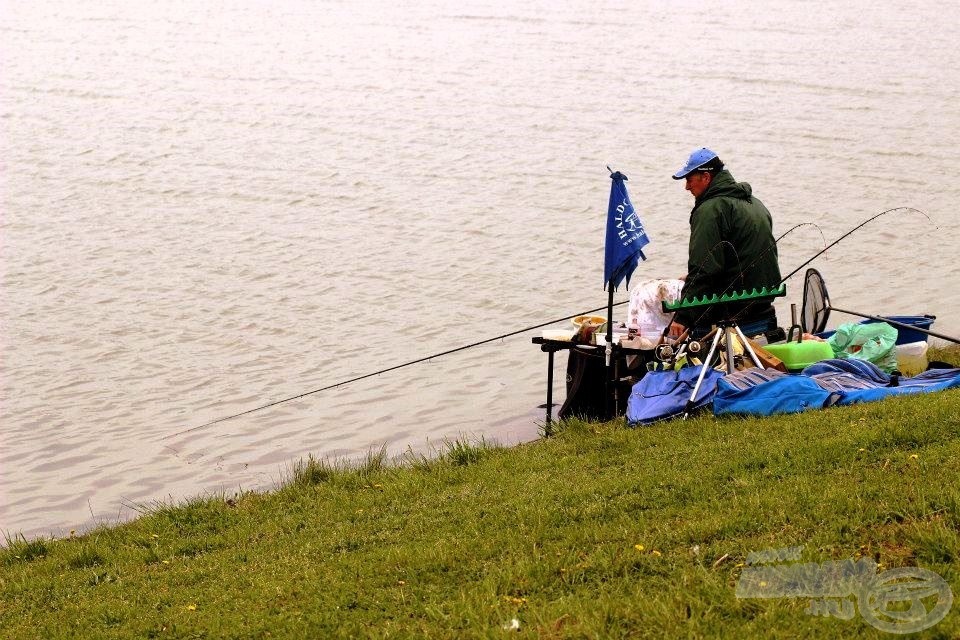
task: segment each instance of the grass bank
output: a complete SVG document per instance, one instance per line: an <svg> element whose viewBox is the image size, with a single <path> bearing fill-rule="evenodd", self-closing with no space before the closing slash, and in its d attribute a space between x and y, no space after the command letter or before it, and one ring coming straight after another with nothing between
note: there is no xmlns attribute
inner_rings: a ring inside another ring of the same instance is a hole
<svg viewBox="0 0 960 640"><path fill-rule="evenodd" d="M398 468L375 455L351 470L311 460L298 466L288 484L274 493L198 499L179 506L157 506L137 521L70 539L14 542L0 553L0 627L4 638L43 638L514 637L569 638L672 637L885 637L857 615L848 620L808 615L809 598L737 599L736 587L750 551L801 546L800 557L809 563L869 557L885 568L919 565L942 576L960 598L960 392L949 392L773 419L694 419L630 431L617 422L597 425L571 421L552 439L507 449L453 442L438 460L412 456ZM923 636L960 637L960 604Z"/></svg>

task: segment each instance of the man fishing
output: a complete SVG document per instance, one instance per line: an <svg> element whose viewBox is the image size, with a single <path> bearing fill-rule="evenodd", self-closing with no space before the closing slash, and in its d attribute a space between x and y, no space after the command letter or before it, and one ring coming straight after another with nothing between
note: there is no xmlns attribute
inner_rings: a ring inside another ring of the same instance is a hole
<svg viewBox="0 0 960 640"><path fill-rule="evenodd" d="M689 218L691 229L688 258L688 270L682 292L684 298L709 296L777 286L781 281L777 250L772 230L772 217L762 202L753 196L750 184L736 182L716 153L705 147L692 152L684 166L672 176L675 180L685 180L685 188L696 199ZM670 335L678 336L688 327L694 337L701 337L715 323L735 316L742 331L748 336L771 333L778 329L776 314L771 302L761 300L748 303L717 305L706 309L692 309L678 311L670 328Z"/></svg>

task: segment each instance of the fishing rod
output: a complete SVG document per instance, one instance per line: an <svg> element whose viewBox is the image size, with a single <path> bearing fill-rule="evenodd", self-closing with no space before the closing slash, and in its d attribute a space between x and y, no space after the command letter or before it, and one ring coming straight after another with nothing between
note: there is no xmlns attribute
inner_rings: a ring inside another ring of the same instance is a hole
<svg viewBox="0 0 960 640"><path fill-rule="evenodd" d="M899 211L908 211L918 213L924 216L936 229L940 229L933 221L928 214L921 210L911 207L895 207L881 212L865 220L849 231L842 235L812 257L803 263L782 279L779 284L783 284L787 280L818 257L847 237L878 218L887 214Z"/></svg>
<svg viewBox="0 0 960 640"><path fill-rule="evenodd" d="M535 325L437 353L329 385L275 401L244 411L224 417L184 430L165 436L160 440L164 440L210 427L210 426L318 393L329 390L371 377L489 343L579 316L602 311L610 307L603 306L597 308ZM778 284L782 284L805 266L844 239L867 224L884 215L897 211L913 211L921 214L930 219L926 213L911 207L897 207L880 213L864 221L824 248L785 277ZM813 223L799 223L775 240L774 246L784 237L801 226L811 225L818 226ZM751 302L734 317L737 318L753 303ZM612 304L616 307L626 303L628 299ZM761 254L747 269L766 254ZM728 286L726 292L735 284L736 280ZM738 277L744 274L742 270ZM701 313L700 320L705 315ZM718 245L728 241L721 241Z"/></svg>
<svg viewBox="0 0 960 640"><path fill-rule="evenodd" d="M745 268L740 270L733 280L720 295L721 296L728 294L737 282L746 272L769 254L769 252L776 248L779 242L788 235L799 228L806 226L814 226L819 232L825 245L826 241L820 226L812 222L804 222L795 225L775 239L774 243L758 256ZM736 256L739 267L740 265L739 256L736 250L730 242L725 240L721 240L711 248L707 255L701 262L696 273L699 273L706 261L711 258L715 250L723 244L728 244ZM688 329L684 332L688 334L692 328L697 326L710 311L712 307L706 307ZM664 337L666 337L670 327L675 319L677 311L675 311L670 322L664 330ZM679 342L683 336L679 336L677 340Z"/></svg>
<svg viewBox="0 0 960 640"><path fill-rule="evenodd" d="M894 320L890 318L882 317L839 308L830 305L825 308L828 310L856 316L872 320L876 322L885 322L899 329L917 331L927 335L943 339L952 342L956 344L960 344L960 339L936 332Z"/></svg>
<svg viewBox="0 0 960 640"><path fill-rule="evenodd" d="M875 220L885 215L892 213L901 211L918 213L922 215L937 229L940 229L933 221L928 214L921 210L911 207L895 207L878 213L863 221L836 239L781 279L777 286L784 284L786 281L827 251L849 236ZM743 313L749 309L757 301L751 301L732 318L735 320L741 318Z"/></svg>
<svg viewBox="0 0 960 640"><path fill-rule="evenodd" d="M605 310L609 307L605 306L535 325L437 353L356 377L259 406L255 408L224 417L181 431L162 437L161 441L203 429L219 423L223 422L318 393L329 390L378 375L485 344L523 333L552 324L572 319L584 315ZM618 306L626 303L630 300L615 302L613 306Z"/></svg>
<svg viewBox="0 0 960 640"><path fill-rule="evenodd" d="M894 212L914 212L923 215L935 228L939 228L924 211L911 207L895 207L878 213L866 219L827 245L784 277L777 284L778 288L802 269L836 245L878 218ZM696 326L706 315L712 307L712 305L705 308L692 326L686 328L682 335L677 338L676 343L680 342L688 336L692 328ZM756 304L757 300L753 300L746 303L730 320L737 321ZM744 274L745 270L739 273L725 290L724 294L729 292L739 278ZM784 237L802 224L792 228L775 240L773 247ZM763 252L750 266L754 264L768 252ZM669 325L664 333L664 338L669 330Z"/></svg>
<svg viewBox="0 0 960 640"><path fill-rule="evenodd" d="M895 207L881 212L863 221L826 246L780 280L777 289L803 268L830 249L849 236L873 221L887 214L899 211L911 211L919 213L928 219L932 223L930 217L924 212L912 207ZM726 332L728 324L724 324L714 329L716 333L706 359L710 360L718 344L721 335L720 330L727 334L727 349L732 351L728 354L727 371L733 373L733 357L731 341L731 334ZM684 419L689 415L689 411L692 407L694 398L697 394L708 366L708 361L701 371L684 414ZM736 327L736 323L757 300L753 299L726 321ZM760 367L760 361L751 349L747 340L737 327L736 332L744 342L744 349L749 352L755 363ZM686 327L681 335L674 344L679 344L686 339L696 324L691 327ZM700 316L697 321L698 323L714 305L709 305ZM734 279L728 289L744 274L742 270ZM682 344L677 352L684 348ZM779 239L773 243L774 248Z"/></svg>

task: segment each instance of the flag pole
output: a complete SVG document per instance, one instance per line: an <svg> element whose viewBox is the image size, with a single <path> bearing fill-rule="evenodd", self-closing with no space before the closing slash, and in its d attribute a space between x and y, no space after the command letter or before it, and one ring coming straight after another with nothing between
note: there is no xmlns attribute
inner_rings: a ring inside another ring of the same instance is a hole
<svg viewBox="0 0 960 640"><path fill-rule="evenodd" d="M607 412L611 419L616 417L619 406L618 390L619 386L615 378L616 366L611 370L613 347L612 342L614 285L612 281L608 281L608 297L606 331L606 341L605 352L607 391L606 395L607 399Z"/></svg>
<svg viewBox="0 0 960 640"><path fill-rule="evenodd" d="M614 289L612 282L610 282L608 288L607 322L606 327L606 340L608 347L612 341L613 307ZM607 365L609 367L609 356L608 354Z"/></svg>
<svg viewBox="0 0 960 640"><path fill-rule="evenodd" d="M613 355L619 351L614 348L613 339L613 293L616 286L625 279L629 287L630 277L640 260L645 260L642 249L649 241L643 226L630 200L624 183L628 178L620 172L607 167L612 181L607 216L604 263L604 280L608 289L608 295L605 361L606 382L605 386L607 411L610 418L615 417L619 409L619 360Z"/></svg>

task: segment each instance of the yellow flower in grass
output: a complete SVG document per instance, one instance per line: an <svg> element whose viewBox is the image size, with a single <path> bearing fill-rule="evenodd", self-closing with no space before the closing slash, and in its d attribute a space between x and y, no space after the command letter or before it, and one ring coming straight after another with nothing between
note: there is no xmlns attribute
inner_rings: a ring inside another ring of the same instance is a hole
<svg viewBox="0 0 960 640"><path fill-rule="evenodd" d="M645 549L644 545L640 544L633 545L637 551L644 551Z"/></svg>

